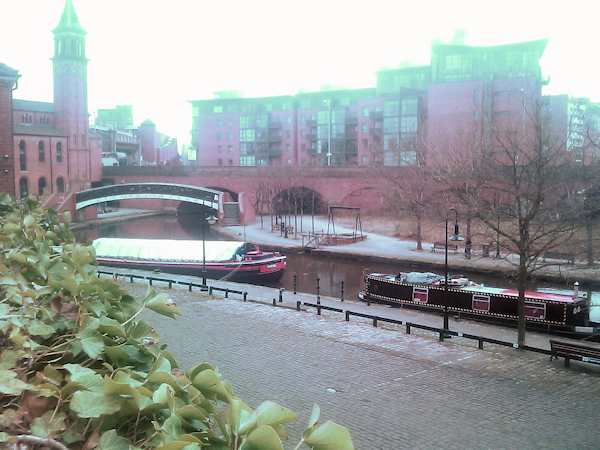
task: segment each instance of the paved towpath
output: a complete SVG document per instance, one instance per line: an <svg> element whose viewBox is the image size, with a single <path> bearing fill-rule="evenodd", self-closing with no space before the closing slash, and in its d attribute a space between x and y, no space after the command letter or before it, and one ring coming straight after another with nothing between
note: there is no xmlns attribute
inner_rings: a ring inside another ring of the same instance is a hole
<svg viewBox="0 0 600 450"><path fill-rule="evenodd" d="M440 344L434 336L406 334L401 330L375 328L368 322L354 319L347 323L340 314L326 313L318 317L313 311L301 311L223 297L218 291L211 296L180 286L168 289L155 283L155 289L167 291L179 305L183 315L175 321L153 314L144 316L158 331L184 369L202 360L211 363L233 384L236 394L254 408L267 399L279 402L298 413L301 418L287 427L290 438L284 448L293 449L314 403L321 405L322 420L334 420L350 430L356 448L365 450L428 449L595 449L600 439L600 381L600 371L594 366L573 362L571 370L563 368L562 360L552 361L546 356L511 349L488 347L482 351L453 339ZM119 280L138 298L144 295L146 286ZM269 302L276 291L263 291L262 301Z"/></svg>

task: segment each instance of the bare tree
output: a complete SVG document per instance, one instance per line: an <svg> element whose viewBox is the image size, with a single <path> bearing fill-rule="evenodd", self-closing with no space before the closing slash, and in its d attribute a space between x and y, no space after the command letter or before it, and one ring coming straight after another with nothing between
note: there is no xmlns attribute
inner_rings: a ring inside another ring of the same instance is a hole
<svg viewBox="0 0 600 450"><path fill-rule="evenodd" d="M428 145L426 140L420 132L407 142L387 142L385 150L382 145L375 145L371 147L372 158L371 163L375 178L379 179L382 185L382 191L387 194L389 208L398 213L402 211L409 211L414 217L416 221L416 232L417 250L422 250L422 232L423 222L428 212L437 202L439 196L438 167L427 164L428 152Z"/></svg>
<svg viewBox="0 0 600 450"><path fill-rule="evenodd" d="M436 165L444 174L442 178L447 185L448 192L475 218L483 222L489 231L491 240L500 235L504 249L514 256L505 259L515 266L518 289L518 343L520 347L525 345L525 291L528 280L535 271L541 267L540 258L546 251L564 248L574 235L577 228L575 219L579 207L573 195L575 185L573 177L573 166L565 150L566 139L551 135L546 117L542 113L539 101L533 100L527 103L523 97L519 109L518 119L494 124L492 137L487 145L478 153L469 145L446 150L443 160L437 159Z"/></svg>

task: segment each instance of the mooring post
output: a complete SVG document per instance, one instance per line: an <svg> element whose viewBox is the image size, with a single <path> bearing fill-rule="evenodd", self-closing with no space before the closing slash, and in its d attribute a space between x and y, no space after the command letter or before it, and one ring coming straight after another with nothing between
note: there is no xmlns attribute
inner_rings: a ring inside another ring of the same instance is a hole
<svg viewBox="0 0 600 450"><path fill-rule="evenodd" d="M350 321L350 312L351 311L347 310L345 312L345 319L346 321Z"/></svg>
<svg viewBox="0 0 600 450"><path fill-rule="evenodd" d="M279 291L279 302L281 303L283 300L283 294L284 288L280 288Z"/></svg>
<svg viewBox="0 0 600 450"><path fill-rule="evenodd" d="M246 302L247 300L247 292L243 292L243 301Z"/></svg>
<svg viewBox="0 0 600 450"><path fill-rule="evenodd" d="M192 283L190 282L188 286L189 292L192 292Z"/></svg>
<svg viewBox="0 0 600 450"><path fill-rule="evenodd" d="M226 288L225 293L225 298L228 298L229 296L229 290L230 289Z"/></svg>
<svg viewBox="0 0 600 450"><path fill-rule="evenodd" d="M343 278L342 277L341 284L341 300L343 303L344 299L344 282L345 282Z"/></svg>
<svg viewBox="0 0 600 450"><path fill-rule="evenodd" d="M317 314L320 315L321 315L321 307L319 303L317 306Z"/></svg>
<svg viewBox="0 0 600 450"><path fill-rule="evenodd" d="M147 279L149 280L149 285L152 286L152 278Z"/></svg>
<svg viewBox="0 0 600 450"><path fill-rule="evenodd" d="M294 272L293 284L294 288L294 294L297 294L297 274L298 273Z"/></svg>
<svg viewBox="0 0 600 450"><path fill-rule="evenodd" d="M209 296L210 294L212 297L213 291L213 290L212 286L208 288L209 292Z"/></svg>
<svg viewBox="0 0 600 450"><path fill-rule="evenodd" d="M297 301L296 304L296 310L299 311L300 311L301 301Z"/></svg>
<svg viewBox="0 0 600 450"><path fill-rule="evenodd" d="M133 283L133 277L134 276L130 275L130 283Z"/></svg>
<svg viewBox="0 0 600 450"><path fill-rule="evenodd" d="M373 326L376 327L377 327L377 318L373 318Z"/></svg>
<svg viewBox="0 0 600 450"><path fill-rule="evenodd" d="M407 322L406 325L406 334L410 334L411 332L411 323Z"/></svg>
<svg viewBox="0 0 600 450"><path fill-rule="evenodd" d="M169 289L172 289L172 280L169 280L168 285L169 285Z"/></svg>
<svg viewBox="0 0 600 450"><path fill-rule="evenodd" d="M272 301L273 306L276 306L276 298L273 298Z"/></svg>

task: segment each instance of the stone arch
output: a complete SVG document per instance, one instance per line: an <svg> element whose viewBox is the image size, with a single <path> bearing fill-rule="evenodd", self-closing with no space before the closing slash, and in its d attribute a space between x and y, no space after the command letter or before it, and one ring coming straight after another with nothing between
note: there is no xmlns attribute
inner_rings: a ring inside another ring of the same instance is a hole
<svg viewBox="0 0 600 450"><path fill-rule="evenodd" d="M303 186L299 186L286 189L277 194L272 200L273 204L273 210L275 214L291 214L298 213L309 214L313 212L316 214L327 214L327 203L321 194L315 190Z"/></svg>
<svg viewBox="0 0 600 450"><path fill-rule="evenodd" d="M63 177L59 177L56 181L57 192L60 193L64 193L65 191L65 182Z"/></svg>

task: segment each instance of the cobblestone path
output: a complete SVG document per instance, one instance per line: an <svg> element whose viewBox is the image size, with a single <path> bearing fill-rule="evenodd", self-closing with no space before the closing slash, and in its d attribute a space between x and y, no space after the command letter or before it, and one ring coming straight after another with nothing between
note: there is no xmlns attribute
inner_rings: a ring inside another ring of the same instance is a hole
<svg viewBox="0 0 600 450"><path fill-rule="evenodd" d="M287 427L290 438L284 448L294 448L314 403L320 404L322 420L333 420L349 428L356 449L593 449L600 448L600 370L573 361L571 369L564 369L562 360L550 362L547 356L504 349L482 351L453 341L441 343L432 337L373 327L367 322L345 322L341 315L322 315L209 296L180 289L165 289L179 305L183 316L174 321L151 313L144 316L157 330L184 369L200 361L211 362L233 385L235 394L255 409L265 399L276 401L302 416ZM143 297L146 288L143 284L125 284L137 298Z"/></svg>

